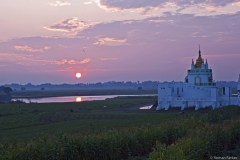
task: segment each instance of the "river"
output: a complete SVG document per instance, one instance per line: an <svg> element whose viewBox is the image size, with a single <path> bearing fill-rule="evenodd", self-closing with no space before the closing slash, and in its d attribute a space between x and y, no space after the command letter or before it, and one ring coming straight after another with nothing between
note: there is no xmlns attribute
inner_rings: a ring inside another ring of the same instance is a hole
<svg viewBox="0 0 240 160"><path fill-rule="evenodd" d="M21 98L13 99L13 101L19 100L24 102L27 103L53 103L60 102L58 103L65 102L77 102L79 103L85 101L103 100L106 100L108 98L112 98L124 96L156 96L154 95L101 95L97 96L70 96L54 97L37 98Z"/></svg>

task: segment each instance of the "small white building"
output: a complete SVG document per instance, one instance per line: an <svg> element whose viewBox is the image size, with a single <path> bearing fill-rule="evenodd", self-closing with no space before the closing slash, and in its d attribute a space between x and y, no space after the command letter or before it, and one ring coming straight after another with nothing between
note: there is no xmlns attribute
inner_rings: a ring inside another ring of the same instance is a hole
<svg viewBox="0 0 240 160"><path fill-rule="evenodd" d="M213 82L212 69L209 69L207 59L205 62L201 56L201 52L199 47L199 55L195 64L192 59L191 69L189 69L186 77L184 82L163 82L158 85L158 103L157 110L163 109L167 110L171 107L178 107L182 109L182 110L189 107L195 107L195 110L202 108L208 107L217 108L222 106L233 105L240 105L240 74L239 79L237 83L227 83L229 82L221 83L217 83Z"/></svg>

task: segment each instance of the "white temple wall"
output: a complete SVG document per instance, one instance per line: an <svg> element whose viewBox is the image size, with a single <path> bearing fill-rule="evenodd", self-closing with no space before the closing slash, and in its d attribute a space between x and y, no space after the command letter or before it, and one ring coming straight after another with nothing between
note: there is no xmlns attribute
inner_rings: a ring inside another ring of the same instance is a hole
<svg viewBox="0 0 240 160"><path fill-rule="evenodd" d="M239 97L240 97L240 83L239 81L237 88Z"/></svg>
<svg viewBox="0 0 240 160"><path fill-rule="evenodd" d="M171 82L167 83L163 83L159 84L158 93L158 109L163 109L161 108L167 109L170 107L180 107L183 109L189 107L196 107L196 109L208 107L209 106L218 107L217 100L217 88L215 87L202 87L180 82Z"/></svg>
<svg viewBox="0 0 240 160"><path fill-rule="evenodd" d="M240 105L239 101L239 97L221 97L219 101L219 102L221 106L236 105Z"/></svg>
<svg viewBox="0 0 240 160"><path fill-rule="evenodd" d="M200 82L198 83L208 83L209 82L208 78L212 75L210 74L203 74L197 73L199 74L189 74L188 77L188 82L191 84L195 84L195 78L197 83L198 82L197 79L200 78Z"/></svg>

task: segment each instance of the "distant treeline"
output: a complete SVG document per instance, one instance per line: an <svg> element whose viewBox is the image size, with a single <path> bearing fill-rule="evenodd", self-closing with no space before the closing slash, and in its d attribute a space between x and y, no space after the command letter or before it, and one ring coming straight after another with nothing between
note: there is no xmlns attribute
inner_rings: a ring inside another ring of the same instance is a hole
<svg viewBox="0 0 240 160"><path fill-rule="evenodd" d="M36 85L29 83L23 85L19 84L9 84L4 86L6 86L11 88L16 91L36 90L67 90L86 89L127 89L146 90L156 90L159 82L158 81L154 81L134 82L129 81L125 82L121 82L112 81L108 82L104 82L92 83L88 83L68 84L54 84L48 83L37 85Z"/></svg>
<svg viewBox="0 0 240 160"><path fill-rule="evenodd" d="M0 86L0 103L7 103L11 101L11 100L12 94L11 96L12 89L9 87Z"/></svg>
<svg viewBox="0 0 240 160"><path fill-rule="evenodd" d="M131 89L136 90L157 90L157 88L159 81L152 81L134 82L130 81L124 82L125 81L120 82L114 81L110 81L108 82L88 83L69 84L65 83L61 84L54 84L48 83L37 85L35 85L30 83L24 84L17 84L15 83L3 85L6 87L10 87L15 91L34 91L55 90L77 90L82 89L80 90L87 89L85 90L94 89L108 89L127 90ZM220 81L215 83L220 87L224 85L225 87L226 85L233 88L236 88L237 84L237 82L232 82L234 81L228 82Z"/></svg>

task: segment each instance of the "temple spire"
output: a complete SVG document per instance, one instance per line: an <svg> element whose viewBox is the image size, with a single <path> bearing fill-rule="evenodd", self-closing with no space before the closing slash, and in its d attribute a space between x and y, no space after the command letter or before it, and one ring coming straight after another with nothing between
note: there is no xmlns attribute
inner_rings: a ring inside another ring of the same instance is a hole
<svg viewBox="0 0 240 160"><path fill-rule="evenodd" d="M199 57L201 57L201 52L200 43L199 46Z"/></svg>
<svg viewBox="0 0 240 160"><path fill-rule="evenodd" d="M199 46L199 55L196 61L195 68L201 68L202 66L203 63L204 65L204 61L201 56L201 52L200 45Z"/></svg>

